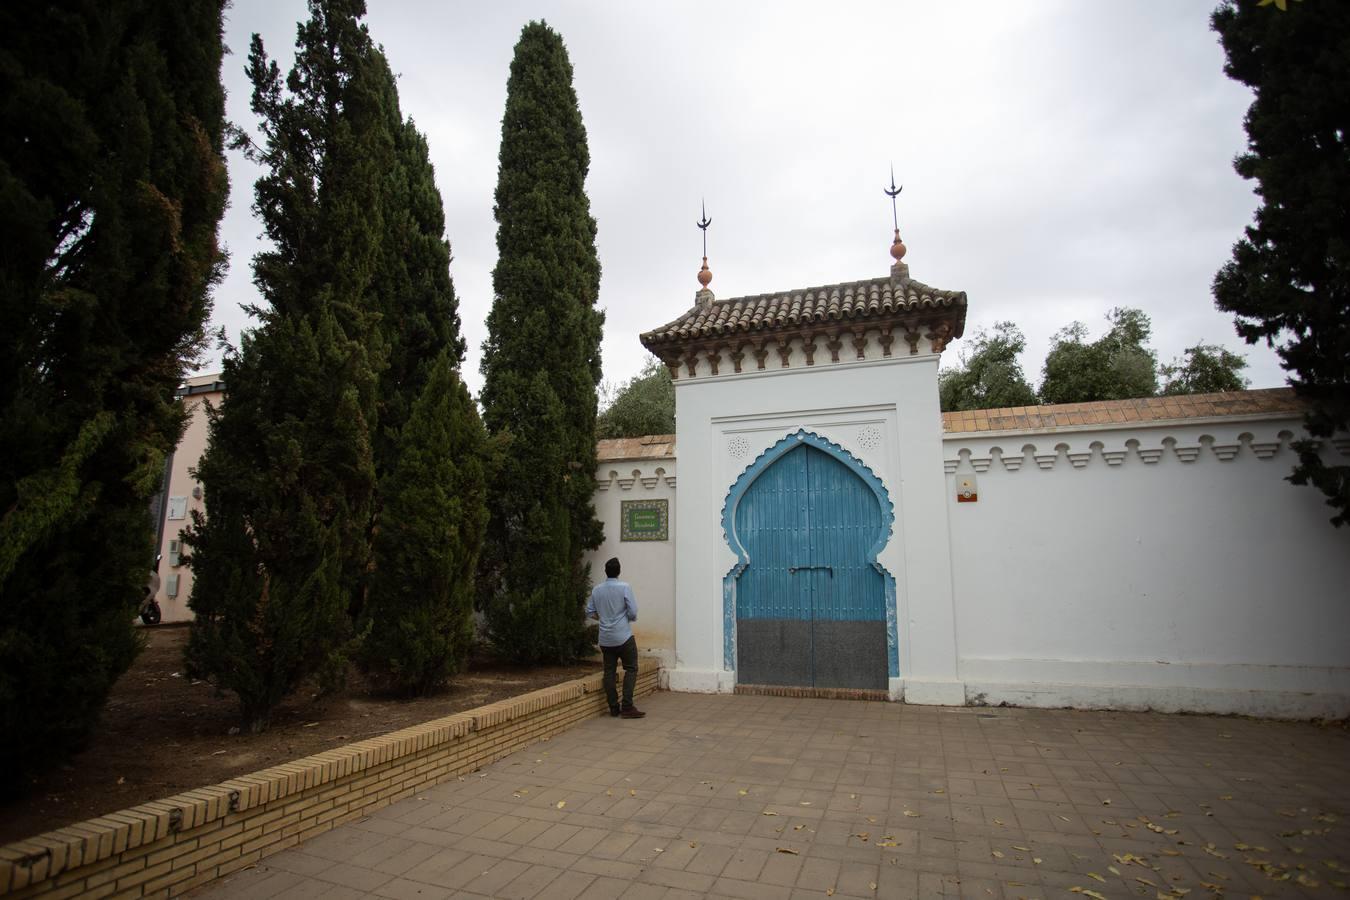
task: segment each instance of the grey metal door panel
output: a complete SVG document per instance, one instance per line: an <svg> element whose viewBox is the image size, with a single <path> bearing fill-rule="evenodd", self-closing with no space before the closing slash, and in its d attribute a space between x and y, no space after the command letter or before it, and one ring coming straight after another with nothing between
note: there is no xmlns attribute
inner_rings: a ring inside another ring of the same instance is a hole
<svg viewBox="0 0 1350 900"><path fill-rule="evenodd" d="M818 687L850 688L883 690L887 688L887 646L886 625L885 621L834 621L817 619L813 624L814 658L814 684Z"/></svg>
<svg viewBox="0 0 1350 900"><path fill-rule="evenodd" d="M812 685L811 632L811 621L802 619L742 619L737 622L738 681L745 684L807 686Z"/></svg>

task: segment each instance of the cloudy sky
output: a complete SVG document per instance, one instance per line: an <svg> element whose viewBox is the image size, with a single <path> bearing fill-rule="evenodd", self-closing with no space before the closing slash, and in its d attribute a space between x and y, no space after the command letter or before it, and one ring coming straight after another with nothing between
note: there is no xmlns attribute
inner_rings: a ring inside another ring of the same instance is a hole
<svg viewBox="0 0 1350 900"><path fill-rule="evenodd" d="M1285 378L1272 351L1243 344L1211 300L1210 282L1257 205L1250 186L1233 173L1230 160L1245 145L1241 122L1251 95L1222 74L1223 54L1207 22L1215 0L1145 0L1136 3L1026 2L460 3L370 0L369 26L398 76L402 110L427 135L445 208L453 276L469 348L464 377L476 393L496 249L492 208L506 79L514 45L525 22L541 17L562 34L569 50L593 159L588 185L603 272L599 303L607 312L603 352L605 379L619 383L639 370L646 355L636 335L677 316L692 303L700 261L699 202L708 199L711 288L721 298L877 277L888 272L892 212L883 191L892 161L901 184L900 225L916 280L969 293L968 335L1001 319L1017 322L1030 341L1022 363L1034 382L1054 331L1077 319L1098 335L1112 306L1139 306L1154 320L1154 345L1165 362L1202 339L1246 354L1252 387L1281 386ZM225 78L232 121L252 125L243 70L250 33L259 32L272 56L288 66L304 0L235 0L227 15ZM232 258L229 276L216 292L214 320L235 340L248 322L240 304L259 302L250 274L260 228L250 212L256 168L231 154L232 205L222 228Z"/></svg>

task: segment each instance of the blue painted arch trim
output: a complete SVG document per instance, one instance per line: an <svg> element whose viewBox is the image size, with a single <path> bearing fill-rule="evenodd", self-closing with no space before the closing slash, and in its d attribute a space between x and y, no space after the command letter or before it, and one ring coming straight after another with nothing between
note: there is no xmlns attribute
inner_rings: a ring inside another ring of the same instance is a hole
<svg viewBox="0 0 1350 900"><path fill-rule="evenodd" d="M888 654L888 674L891 679L899 677L896 581L894 575L878 562L878 556L891 539L895 516L893 504L883 482L870 468L838 444L806 429L800 429L783 438L762 453L740 474L727 493L722 510L722 526L724 539L738 559L723 577L724 667L728 672L736 669L736 592L739 577L750 563L750 557L735 530L735 515L739 502L757 478L785 454L799 446L805 445L823 451L843 464L866 484L877 497L882 515L882 524L876 541L867 554L867 561L883 576Z"/></svg>

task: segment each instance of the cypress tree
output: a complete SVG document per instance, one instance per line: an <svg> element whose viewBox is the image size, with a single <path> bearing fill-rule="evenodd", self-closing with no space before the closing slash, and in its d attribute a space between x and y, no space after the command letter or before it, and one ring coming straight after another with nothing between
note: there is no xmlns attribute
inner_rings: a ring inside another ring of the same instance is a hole
<svg viewBox="0 0 1350 900"><path fill-rule="evenodd" d="M203 343L212 287L224 268L216 233L228 192L223 153L222 4L213 0L187 0L176 4L118 1L5 4L0 10L0 735L0 789L16 787L27 773L61 758L85 740L115 679L130 665L140 645L132 623L153 559L153 526L148 507L185 420L173 394Z"/></svg>
<svg viewBox="0 0 1350 900"><path fill-rule="evenodd" d="M255 280L269 306L253 310L261 323L225 361L228 396L212 420L208 449L198 471L206 492L206 512L188 535L195 575L190 605L196 615L187 651L190 671L238 694L246 727L263 730L275 705L303 679L317 672L329 686L343 673L353 638L351 611L359 607L370 565L369 536L377 483L370 439L377 426L379 336L370 294L380 258L386 179L395 164L390 69L359 19L365 12L360 0L311 0L309 20L299 26L295 64L285 82L255 34L248 62L254 112L260 116L264 145L245 147L268 171L257 183L255 208L274 247L254 258Z"/></svg>
<svg viewBox="0 0 1350 900"><path fill-rule="evenodd" d="M1335 526L1350 524L1350 466L1327 446L1328 440L1350 430L1350 210L1350 103L1350 4L1310 1L1293 4L1223 2L1210 20L1226 52L1225 74L1251 88L1255 95L1244 121L1249 146L1233 163L1238 174L1254 182L1262 202L1245 234L1233 247L1232 259L1215 275L1213 290L1218 308L1235 314L1237 333L1247 341L1275 346L1295 393L1309 405L1304 424L1312 438L1292 444L1299 458L1288 480L1297 485L1312 485L1324 494Z"/></svg>
<svg viewBox="0 0 1350 900"><path fill-rule="evenodd" d="M219 74L222 51L220 3L195 0L172 6L127 0L113 3L8 4L0 12L0 511L0 735L0 788L16 787L26 773L60 759L86 739L111 686L140 649L132 623L153 559L153 525L147 508L184 421L173 393L202 344L211 291L225 264L216 237L228 190L223 158L224 100Z"/></svg>
<svg viewBox="0 0 1350 900"><path fill-rule="evenodd" d="M595 248L596 228L584 187L589 164L586 135L572 82L572 70L562 38L541 21L524 27L510 68L495 198L499 260L493 274L494 297L482 362L484 419L491 434L507 436L507 448L492 477L489 494L490 522L479 587L490 639L506 655L524 661L569 660L588 650L582 614L590 579L583 552L598 545L603 536L593 508L599 346L603 316L596 308L601 270Z"/></svg>
<svg viewBox="0 0 1350 900"><path fill-rule="evenodd" d="M445 348L438 357L400 435L398 459L392 472L381 483L383 509L375 540L376 571L366 612L369 631L363 650L364 661L401 693L423 695L439 689L466 661L474 636L473 603L474 577L488 517L484 481L486 435L469 392L457 376L452 348Z"/></svg>

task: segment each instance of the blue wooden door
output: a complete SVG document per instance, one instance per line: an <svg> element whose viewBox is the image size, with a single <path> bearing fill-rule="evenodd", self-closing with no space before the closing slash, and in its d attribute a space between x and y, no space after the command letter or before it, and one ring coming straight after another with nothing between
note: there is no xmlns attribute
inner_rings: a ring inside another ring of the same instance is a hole
<svg viewBox="0 0 1350 900"><path fill-rule="evenodd" d="M737 647L738 679L740 683L885 689L887 674L884 592L882 577L866 559L883 526L880 506L874 492L847 466L819 449L802 444L789 451L763 471L742 497L736 511L736 532L750 559L737 585Z"/></svg>

